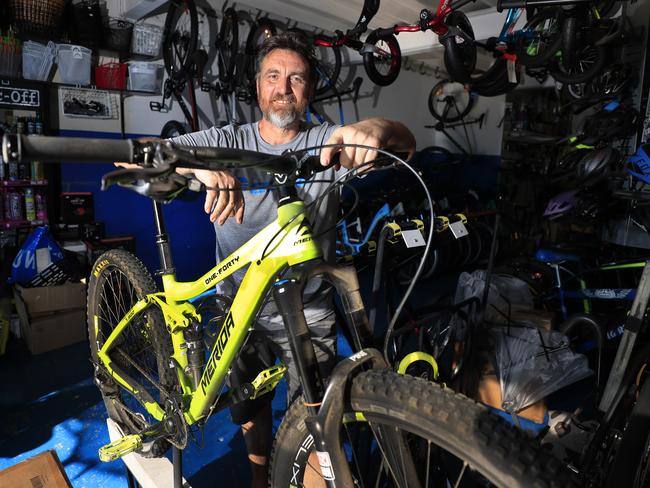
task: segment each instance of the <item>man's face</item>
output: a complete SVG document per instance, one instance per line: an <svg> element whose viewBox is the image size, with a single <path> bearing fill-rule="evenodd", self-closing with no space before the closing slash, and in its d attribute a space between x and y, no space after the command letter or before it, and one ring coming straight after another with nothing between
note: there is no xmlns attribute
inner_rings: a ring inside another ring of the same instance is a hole
<svg viewBox="0 0 650 488"><path fill-rule="evenodd" d="M275 49L265 56L261 64L257 81L258 103L265 119L275 126L284 129L296 126L299 122L308 105L311 94L308 63L297 53L291 50Z"/></svg>

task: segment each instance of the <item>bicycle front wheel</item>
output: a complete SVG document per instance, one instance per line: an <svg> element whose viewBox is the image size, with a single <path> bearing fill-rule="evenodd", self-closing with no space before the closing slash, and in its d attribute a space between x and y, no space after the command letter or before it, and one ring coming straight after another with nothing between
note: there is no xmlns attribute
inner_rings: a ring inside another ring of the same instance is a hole
<svg viewBox="0 0 650 488"><path fill-rule="evenodd" d="M404 487L429 486L462 486L534 487L573 486L570 475L565 472L560 462L542 451L537 443L477 403L423 379L399 375L391 371L367 371L353 379L350 394L350 412L343 424L344 451L349 460L356 486ZM292 405L279 429L271 458L270 485L277 488L311 486L321 472L312 463L313 440L304 423L308 413L302 402L298 401ZM384 442L388 437L401 439L402 450L386 457L389 446Z"/></svg>
<svg viewBox="0 0 650 488"><path fill-rule="evenodd" d="M376 84L380 86L387 86L393 83L397 78L401 69L401 50L397 39L394 35L380 36L377 31L373 31L368 36L364 44L372 46L373 51L363 53L363 58L364 66L369 78Z"/></svg>
<svg viewBox="0 0 650 488"><path fill-rule="evenodd" d="M92 361L95 367L95 382L99 388L110 418L120 425L125 434L137 433L155 423L156 419L144 408L144 402L154 401L163 406L175 384L174 372L167 366L172 350L171 341L165 330L165 325L159 309L149 308L136 315L116 341L109 354L114 372L109 371L99 360L98 353L116 326L137 301L157 291L153 279L142 263L134 256L123 250L112 250L101 255L95 263L88 285L87 318ZM169 445L160 439L151 445L149 454L156 456L163 455ZM135 387L135 394L121 387L113 377L116 372Z"/></svg>

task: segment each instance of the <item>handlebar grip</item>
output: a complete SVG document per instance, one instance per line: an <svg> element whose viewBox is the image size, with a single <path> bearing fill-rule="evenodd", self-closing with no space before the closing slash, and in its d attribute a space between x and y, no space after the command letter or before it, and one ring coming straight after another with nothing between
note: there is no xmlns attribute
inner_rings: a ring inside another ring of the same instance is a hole
<svg viewBox="0 0 650 488"><path fill-rule="evenodd" d="M84 138L66 138L47 136L6 135L2 139L2 155L4 160L8 162L35 161L47 161L51 162L60 160L98 162L114 161L133 162L135 150L133 141L127 140L94 139Z"/></svg>
<svg viewBox="0 0 650 488"><path fill-rule="evenodd" d="M498 12L502 12L504 9L525 8L527 7L527 0L498 0L496 8Z"/></svg>

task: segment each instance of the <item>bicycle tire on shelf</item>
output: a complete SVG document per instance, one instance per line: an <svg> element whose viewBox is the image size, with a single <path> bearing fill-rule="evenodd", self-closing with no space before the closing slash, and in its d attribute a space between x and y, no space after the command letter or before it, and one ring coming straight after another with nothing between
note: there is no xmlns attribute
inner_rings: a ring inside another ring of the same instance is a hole
<svg viewBox="0 0 650 488"><path fill-rule="evenodd" d="M166 71L171 78L177 79L181 79L191 72L194 62L193 55L197 49L198 31L198 16L196 6L193 0L175 0L170 3L165 21L163 32L163 58ZM185 13L185 8L189 18L189 33L184 33L183 37L187 44L186 49L179 60L174 54L178 52L175 48L174 44L176 41L174 34L177 33L177 25L179 21Z"/></svg>
<svg viewBox="0 0 650 488"><path fill-rule="evenodd" d="M471 81L472 75L476 67L477 57L477 52L475 44L464 39L460 42L453 36L442 37L440 40L444 47L444 62L446 69L452 80L463 83L467 83ZM471 23L465 14L458 10L449 14L445 20L445 24L458 28L464 32L473 40L476 40Z"/></svg>
<svg viewBox="0 0 650 488"><path fill-rule="evenodd" d="M361 373L351 380L349 412L361 413L376 429L383 427L403 430L410 433L410 437L404 437L412 447L416 435L435 444L437 460L446 452L451 460L465 460L484 477L497 486L510 488L525 487L577 486L559 461L543 451L538 443L477 403L448 389L423 379L387 371L373 370ZM270 462L269 479L270 485L279 488L302 486L306 464L314 443L304 423L308 413L302 401L295 401L289 409L278 431ZM353 421L345 425L362 428L366 423ZM420 455L426 454L416 446L407 451ZM363 480L362 486L374 486L372 478ZM440 480L442 474L431 467L430 471ZM422 461L414 466L423 467ZM389 482L380 486L393 486ZM436 463L439 470L443 463Z"/></svg>
<svg viewBox="0 0 650 488"><path fill-rule="evenodd" d="M560 48L561 44L561 31L549 34L549 39L545 47L535 55L529 54L530 40L520 36L515 43L515 51L517 55L517 60L524 66L532 68L544 66ZM538 25L554 17L559 24L559 19L557 9L542 9L524 25L522 36L528 30L535 30Z"/></svg>
<svg viewBox="0 0 650 488"><path fill-rule="evenodd" d="M371 32L365 40L365 44L369 44L375 46L381 42L385 43L390 52L389 67L386 73L381 73L378 67L380 63L384 63L384 61L378 59L374 52L368 52L363 54L364 67L369 78L376 84L380 86L387 86L393 83L397 78L401 69L401 51L398 40L394 35L384 36L380 36L377 30Z"/></svg>
<svg viewBox="0 0 650 488"><path fill-rule="evenodd" d="M234 75L237 55L239 47L239 37L238 16L235 8L227 8L224 12L222 21L215 45L217 52L219 75L219 80L223 83L227 83L231 81Z"/></svg>
<svg viewBox="0 0 650 488"><path fill-rule="evenodd" d="M95 263L89 280L87 300L87 321L92 360L95 366L95 383L99 388L109 417L120 425L125 434L135 434L155 422L142 406L142 401L122 388L99 363L98 351L109 333L137 300L157 291L154 280L141 261L127 251L118 249L109 251L101 255ZM117 343L111 352L111 359L133 378L140 374L132 361L154 378L165 391L160 391L151 382L147 390L160 404L164 404L166 393L176 387L175 373L167 366L172 350L171 341L166 331L162 313L158 309L150 308L134 319L125 332L122 341ZM166 440L158 439L143 454L151 456L163 456L169 445Z"/></svg>

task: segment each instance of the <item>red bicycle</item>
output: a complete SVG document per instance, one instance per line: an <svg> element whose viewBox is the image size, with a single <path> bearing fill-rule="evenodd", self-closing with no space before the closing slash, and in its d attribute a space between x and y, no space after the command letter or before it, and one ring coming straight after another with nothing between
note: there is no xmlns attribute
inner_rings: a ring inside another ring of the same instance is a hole
<svg viewBox="0 0 650 488"><path fill-rule="evenodd" d="M439 40L445 49L444 60L447 71L454 80L464 82L465 74L473 72L476 64L476 48L471 23L465 14L458 9L476 0L441 0L435 13L427 9L421 9L419 21L415 24L397 25L390 28L382 28L374 30L368 37L367 42L371 42L371 39L384 39L398 35L403 32L422 32L430 30L439 36ZM368 49L364 54L364 65L376 67L381 65L384 60L374 52ZM397 71L394 75L393 81L397 76L401 62L397 60Z"/></svg>
<svg viewBox="0 0 650 488"><path fill-rule="evenodd" d="M368 25L379 9L380 0L365 0L359 19L354 27L345 32L337 30L334 36L319 35L314 38L314 45L318 47L327 47L335 49L345 46L358 52L363 56L364 66L369 78L377 85L386 86L394 82L398 75L401 67L401 53L398 41L390 31L380 36L375 30L362 42L360 38L368 29ZM321 73L321 77L326 76L326 80L321 82L325 86L334 86L340 70L340 55L334 58L339 65L330 68Z"/></svg>

